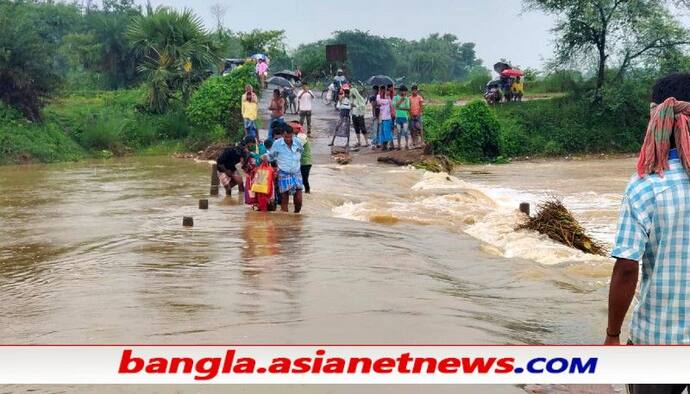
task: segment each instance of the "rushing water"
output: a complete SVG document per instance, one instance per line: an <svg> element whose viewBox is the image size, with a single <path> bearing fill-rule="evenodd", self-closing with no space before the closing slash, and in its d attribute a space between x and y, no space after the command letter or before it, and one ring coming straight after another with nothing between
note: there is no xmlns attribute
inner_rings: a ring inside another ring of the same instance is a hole
<svg viewBox="0 0 690 394"><path fill-rule="evenodd" d="M368 163L343 166L329 163L323 135L316 140L311 195L306 196L303 214L257 213L240 203L237 196L211 198L208 211L197 210L198 198L207 198L210 166L205 162L158 157L148 157L63 164L0 167L0 302L0 336L4 343L497 343L600 343L605 325L607 282L611 267L610 259L585 255L528 232L514 232L519 201L537 202L550 194L559 195L597 238L610 244L622 191L634 165L631 159L516 163L511 165L462 167L452 175ZM182 216L194 216L194 228L181 226Z"/></svg>
<svg viewBox="0 0 690 394"><path fill-rule="evenodd" d="M104 162L0 168L0 288L4 299L0 315L3 341L21 343L74 342L230 342L569 343L598 343L604 318L606 282L611 261L568 250L534 234L512 231L516 218L513 201L545 195L554 190L607 240L615 222L615 203L627 177L614 172L611 178L621 181L594 183L568 175L574 165L581 174L617 171L627 173L629 160L515 165L463 169L453 177L404 168L369 165L319 165L313 169L314 194L307 196L303 215L254 213L234 196L212 199L209 211L197 210L197 202L208 190L209 164L164 158L135 158ZM511 186L529 184L522 195L490 186L495 183ZM182 228L180 219L187 214L195 217L195 228ZM595 203L587 203L611 199L611 204Z"/></svg>

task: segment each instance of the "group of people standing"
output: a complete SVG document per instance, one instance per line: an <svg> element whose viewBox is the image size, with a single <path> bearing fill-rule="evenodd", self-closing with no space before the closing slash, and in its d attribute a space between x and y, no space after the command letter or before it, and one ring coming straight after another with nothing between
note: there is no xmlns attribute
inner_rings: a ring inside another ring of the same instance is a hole
<svg viewBox="0 0 690 394"><path fill-rule="evenodd" d="M523 96L524 92L524 84L521 77L517 76L519 77L514 78L504 77L502 79L503 86L504 96L506 102L513 101L522 101Z"/></svg>
<svg viewBox="0 0 690 394"><path fill-rule="evenodd" d="M316 96L305 81L296 95L298 104L299 120L285 121L287 103L280 89L273 90L269 107L269 120L267 138L262 142L258 132L257 122L259 111L258 97L251 85L247 85L241 99L241 110L244 128L244 138L240 144L225 149L217 159L218 178L229 196L236 185L240 193L244 193L244 201L262 211L275 210L279 205L282 211L288 211L289 197L293 196L295 212L300 212L302 205L302 192L310 193L309 177L312 165L311 143L313 102ZM424 99L419 93L417 86L413 86L409 95L407 86L374 86L370 96L366 98L355 88L344 84L339 93L336 107L340 114L330 146L334 145L336 137L345 137L349 147L350 139L350 130L353 125L358 142L354 147L367 147L371 145L373 149L392 150L401 150L403 139L405 149L422 147L424 143L423 124ZM365 114L367 105L371 105L371 137L368 136ZM244 179L238 170L238 166L244 171Z"/></svg>
<svg viewBox="0 0 690 394"><path fill-rule="evenodd" d="M424 100L420 94L417 86L412 86L411 94L406 86L401 86L396 89L393 84L385 86L374 86L371 95L365 99L355 87L348 87L341 90L337 101L336 108L339 112L339 118L334 131L330 146L334 146L336 137L346 138L346 147L349 147L350 137L350 127L353 126L357 139L356 147L369 147L369 141L365 118L366 105L370 103L372 116L371 127L372 132L371 143L373 149L392 150L401 150L403 138L405 143L405 149L421 148L424 144L423 122ZM397 139L397 149L395 143Z"/></svg>
<svg viewBox="0 0 690 394"><path fill-rule="evenodd" d="M419 93L418 86L412 86L410 95L408 95L408 88L403 85L396 90L392 84L385 86L374 86L371 95L368 100L371 104L372 110L372 130L377 130L373 140L375 149L380 148L384 150L402 150L402 140L405 140L405 150L410 149L410 141L412 149L423 147L424 143L423 124L424 99ZM397 149L395 142L397 138Z"/></svg>

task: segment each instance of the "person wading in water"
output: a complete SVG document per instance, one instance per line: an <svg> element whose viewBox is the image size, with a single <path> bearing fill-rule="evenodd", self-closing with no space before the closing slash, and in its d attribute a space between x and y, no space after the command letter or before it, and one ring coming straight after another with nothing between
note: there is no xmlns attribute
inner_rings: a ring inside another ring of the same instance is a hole
<svg viewBox="0 0 690 394"><path fill-rule="evenodd" d="M293 129L286 122L275 126L281 129L283 137L274 143L269 153L270 160L276 160L278 169L278 191L280 194L280 199L281 211L288 212L289 195L294 195L294 213L300 213L302 206L302 192L304 187L301 172L301 156L303 152L303 146L299 138L295 138Z"/></svg>
<svg viewBox="0 0 690 394"><path fill-rule="evenodd" d="M241 163L243 167L247 165L249 155L249 151L244 143L237 146L231 146L227 148L221 153L217 159L217 171L220 183L225 188L227 197L231 195L231 189L237 184L240 193L244 192L244 188L242 178L237 168L237 164ZM248 140L254 141L254 138L248 138Z"/></svg>

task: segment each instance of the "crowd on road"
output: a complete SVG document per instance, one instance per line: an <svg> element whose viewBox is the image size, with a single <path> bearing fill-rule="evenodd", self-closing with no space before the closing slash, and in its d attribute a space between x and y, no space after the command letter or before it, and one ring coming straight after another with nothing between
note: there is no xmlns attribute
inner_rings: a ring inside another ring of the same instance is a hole
<svg viewBox="0 0 690 394"><path fill-rule="evenodd" d="M312 112L316 96L307 82L300 81L299 88L294 94L299 120L286 121L285 116L290 103L284 89L293 89L292 85L274 89L267 108L268 121L266 139L261 141L257 124L259 117L259 99L251 84L247 85L241 99L241 112L244 128L244 137L239 144L226 148L217 159L218 177L228 196L232 194L232 190L236 185L246 203L261 211L277 210L278 205L282 211L288 211L290 198L292 196L295 213L301 212L303 193L310 193L309 177L312 165L311 143L312 129ZM344 138L346 150L350 148L351 129L354 128L357 141L353 148L368 147L385 151L398 149L411 149L424 147L423 120L424 100L416 86L412 86L411 91L404 85L396 88L393 84L373 86L370 95L364 97L356 87L349 85L343 71L339 70L334 78L334 84L338 87L335 107L339 114L329 146L334 146L338 137ZM265 86L267 68L265 60L259 60L255 70L260 86ZM371 110L371 119L368 123L365 115ZM238 168L242 168L243 177Z"/></svg>
<svg viewBox="0 0 690 394"><path fill-rule="evenodd" d="M421 95L417 86L412 86L411 91L404 85L397 87L392 83L385 85L373 85L370 96L365 99L356 87L348 84L342 70L338 70L333 84L337 92L337 97L335 106L339 113L339 119L336 125L330 145L334 145L338 137L345 139L345 148L349 148L352 125L357 139L355 148L372 146L373 149L392 150L402 150L404 141L406 150L424 147L423 119L424 105L424 99ZM371 107L371 137L367 136L367 123L364 118L367 105Z"/></svg>

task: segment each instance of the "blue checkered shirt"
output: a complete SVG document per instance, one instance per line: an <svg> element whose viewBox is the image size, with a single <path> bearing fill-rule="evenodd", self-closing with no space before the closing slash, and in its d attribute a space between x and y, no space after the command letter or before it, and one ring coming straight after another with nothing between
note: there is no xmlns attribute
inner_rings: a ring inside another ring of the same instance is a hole
<svg viewBox="0 0 690 394"><path fill-rule="evenodd" d="M616 238L612 256L642 262L642 276L637 303L633 312L630 331L630 337L634 344L690 344L690 326L687 313L690 309L690 180L674 149L670 155L669 166L663 177L653 174L643 177L634 176L627 187L621 207Z"/></svg>

